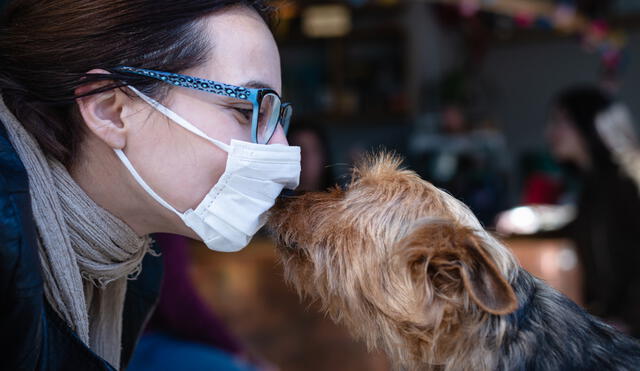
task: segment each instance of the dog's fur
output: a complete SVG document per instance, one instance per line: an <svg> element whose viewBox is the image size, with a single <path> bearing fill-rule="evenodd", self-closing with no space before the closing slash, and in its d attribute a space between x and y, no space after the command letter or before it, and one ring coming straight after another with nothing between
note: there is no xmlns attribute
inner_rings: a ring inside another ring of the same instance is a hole
<svg viewBox="0 0 640 371"><path fill-rule="evenodd" d="M564 296L521 269L508 249L485 231L467 207L451 196L418 177L415 173L399 168L401 162L397 157L382 154L373 156L355 169L351 183L343 189L337 187L327 192L308 193L280 201L272 211L269 226L278 243L287 278L300 292L318 300L333 319L346 325L355 336L365 340L370 347L379 347L385 350L396 368L414 370L640 370L640 347L638 343L588 314Z"/></svg>

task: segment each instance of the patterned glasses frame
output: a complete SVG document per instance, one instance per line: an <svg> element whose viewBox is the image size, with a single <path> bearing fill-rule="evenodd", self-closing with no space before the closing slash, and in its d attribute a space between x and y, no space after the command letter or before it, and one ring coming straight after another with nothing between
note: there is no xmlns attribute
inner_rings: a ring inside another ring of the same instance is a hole
<svg viewBox="0 0 640 371"><path fill-rule="evenodd" d="M275 95L280 101L280 97L274 90L266 88L255 89L232 85L186 75L125 66L114 68L115 71L122 73L129 73L156 79L175 86L184 87L251 102L253 107L251 135L253 143L259 143L258 138L258 120L260 108L264 97L267 95ZM281 103L277 123L281 124L286 135L288 130L292 113L292 105L289 103ZM275 131L276 125L274 125L273 130L262 144L267 144Z"/></svg>

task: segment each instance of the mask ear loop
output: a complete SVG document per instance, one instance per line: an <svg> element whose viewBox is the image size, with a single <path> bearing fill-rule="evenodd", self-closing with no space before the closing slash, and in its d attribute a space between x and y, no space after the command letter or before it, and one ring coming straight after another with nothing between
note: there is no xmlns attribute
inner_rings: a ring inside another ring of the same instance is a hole
<svg viewBox="0 0 640 371"><path fill-rule="evenodd" d="M128 86L132 91L147 103L180 126L198 136L214 144L228 153L230 152L230 146L218 140L211 138L199 129L183 118L159 102L149 97L141 92L133 86Z"/></svg>
<svg viewBox="0 0 640 371"><path fill-rule="evenodd" d="M199 129L158 102L147 96L132 86L128 86L132 91L147 103L167 117L190 132L197 135L219 147L227 152L230 152L230 146L224 143L209 137ZM140 186L161 205L173 212L182 219L184 215L168 203L153 190L143 179L121 149L113 149L119 158Z"/></svg>

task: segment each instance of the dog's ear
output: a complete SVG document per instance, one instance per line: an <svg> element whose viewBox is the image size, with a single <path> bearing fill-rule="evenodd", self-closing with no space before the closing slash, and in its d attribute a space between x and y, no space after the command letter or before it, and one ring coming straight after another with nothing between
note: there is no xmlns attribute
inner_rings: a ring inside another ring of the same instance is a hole
<svg viewBox="0 0 640 371"><path fill-rule="evenodd" d="M425 222L401 241L396 251L401 257L402 263L409 273L414 284L424 289L429 300L439 297L448 301L459 301L465 293L481 309L491 314L500 315L509 314L517 308L517 300L514 290L500 272L491 258L483 248L483 241L472 229L459 226L451 222Z"/></svg>

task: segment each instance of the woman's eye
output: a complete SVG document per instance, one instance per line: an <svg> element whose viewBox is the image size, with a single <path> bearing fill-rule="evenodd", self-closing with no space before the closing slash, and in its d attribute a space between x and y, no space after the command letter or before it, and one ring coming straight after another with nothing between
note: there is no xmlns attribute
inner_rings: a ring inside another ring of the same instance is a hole
<svg viewBox="0 0 640 371"><path fill-rule="evenodd" d="M237 107L234 107L234 110L238 112L246 121L250 121L252 117L253 110L251 109L245 109Z"/></svg>

